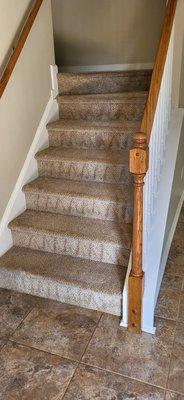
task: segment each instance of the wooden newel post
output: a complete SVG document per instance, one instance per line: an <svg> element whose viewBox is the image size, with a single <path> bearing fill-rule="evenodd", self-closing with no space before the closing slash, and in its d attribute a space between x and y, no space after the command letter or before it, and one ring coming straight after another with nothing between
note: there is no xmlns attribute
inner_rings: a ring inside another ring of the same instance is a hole
<svg viewBox="0 0 184 400"><path fill-rule="evenodd" d="M140 333L141 331L141 319L142 297L142 282L143 278L142 263L142 248L143 216L143 192L144 180L148 167L148 159L147 136L143 133L135 133L133 140L133 147L130 151L130 156L129 169L133 176L134 193L133 214L133 232L132 255L132 265L129 278L128 299L128 329L133 332Z"/></svg>

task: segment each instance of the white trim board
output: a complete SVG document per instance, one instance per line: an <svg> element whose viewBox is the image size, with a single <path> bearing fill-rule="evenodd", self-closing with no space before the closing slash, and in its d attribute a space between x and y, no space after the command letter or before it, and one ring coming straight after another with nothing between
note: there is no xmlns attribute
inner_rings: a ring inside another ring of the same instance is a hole
<svg viewBox="0 0 184 400"><path fill-rule="evenodd" d="M55 66L51 66L52 86L51 95L43 114L35 134L35 136L29 150L25 161L16 183L2 218L0 224L0 256L4 254L13 244L11 232L8 226L9 222L21 213L26 209L26 205L25 196L22 191L22 187L31 180L35 179L38 175L37 163L35 159L35 154L40 150L48 146L48 135L46 127L47 123L55 120L59 118L58 103L54 98L57 94L57 87L54 86L54 79L53 74L57 74L57 69Z"/></svg>
<svg viewBox="0 0 184 400"><path fill-rule="evenodd" d="M153 63L129 63L125 64L115 64L99 65L95 65L75 66L64 66L59 67L59 72L99 72L118 71L137 70L148 70L153 69Z"/></svg>

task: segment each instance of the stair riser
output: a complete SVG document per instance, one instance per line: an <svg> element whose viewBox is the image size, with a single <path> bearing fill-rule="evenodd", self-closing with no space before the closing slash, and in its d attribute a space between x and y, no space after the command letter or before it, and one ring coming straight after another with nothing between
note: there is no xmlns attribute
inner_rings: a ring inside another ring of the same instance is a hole
<svg viewBox="0 0 184 400"><path fill-rule="evenodd" d="M76 75L76 76L60 74L58 76L59 94L63 95L74 94L94 94L113 93L135 91L147 91L149 88L150 80L150 76L148 73L144 75L130 76L119 76L107 77L106 75L104 80L102 75L97 76L89 75Z"/></svg>
<svg viewBox="0 0 184 400"><path fill-rule="evenodd" d="M128 239L122 238L124 246L123 250L120 244L102 242L104 243L96 242L94 240L90 240L73 237L62 235L56 235L47 233L31 232L31 230L27 231L23 230L21 231L13 230L12 228L13 243L17 246L21 246L31 248L31 249L45 251L57 254L68 255L85 259L107 263L123 265L127 266L127 260L129 256L130 248L130 244Z"/></svg>
<svg viewBox="0 0 184 400"><path fill-rule="evenodd" d="M145 102L138 99L136 99L133 101L99 101L85 101L87 102L79 101L65 101L64 97L60 97L58 98L60 117L62 119L71 120L71 119L75 120L100 121L116 120L139 121L143 114Z"/></svg>
<svg viewBox="0 0 184 400"><path fill-rule="evenodd" d="M135 133L131 130L124 133L119 133L118 131L112 132L101 131L79 130L67 130L69 131L64 130L56 131L49 130L49 142L50 146L61 146L69 148L88 149L110 149L115 150L126 149L130 147L132 143L132 134Z"/></svg>
<svg viewBox="0 0 184 400"><path fill-rule="evenodd" d="M26 193L26 199L27 209L38 211L50 212L60 214L77 216L90 218L94 219L98 219L116 221L120 221L130 223L132 219L132 210L130 205L125 202L121 203L109 201L101 201L103 200L82 197L78 197L63 195L54 195L34 193Z"/></svg>
<svg viewBox="0 0 184 400"><path fill-rule="evenodd" d="M100 294L93 291L82 289L78 286L74 286L64 283L52 280L46 277L43 280L43 276L36 275L36 278L30 274L26 274L21 272L13 272L0 269L0 275L1 287L29 294L36 296L50 299L66 303L97 310L102 312L109 313L114 315L121 316L122 310L122 303L120 295L112 292L110 295L103 293L103 297L98 295Z"/></svg>
<svg viewBox="0 0 184 400"><path fill-rule="evenodd" d="M85 162L80 162L60 161L62 162L45 160L45 161L38 160L38 165L39 175L41 176L59 178L64 178L73 180L84 181L91 181L109 183L129 183L131 178L128 170L128 166L122 164L114 165L105 163Z"/></svg>

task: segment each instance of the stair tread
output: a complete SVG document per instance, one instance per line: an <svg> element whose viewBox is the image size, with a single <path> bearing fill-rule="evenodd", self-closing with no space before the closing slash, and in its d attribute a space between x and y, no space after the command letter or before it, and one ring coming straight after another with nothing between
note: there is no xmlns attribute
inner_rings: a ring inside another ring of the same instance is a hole
<svg viewBox="0 0 184 400"><path fill-rule="evenodd" d="M151 76L152 72L152 69L127 70L109 71L100 71L82 72L84 71L78 72L80 71L75 72L71 72L63 71L63 67L61 67L61 69L58 74L58 78L62 77L60 76L65 76L71 78L79 76L80 77L88 77L90 78L99 77L99 76L103 78L122 76L134 77L135 76Z"/></svg>
<svg viewBox="0 0 184 400"><path fill-rule="evenodd" d="M71 286L78 286L84 289L92 290L95 292L119 293L121 297L127 268L117 265L109 264L63 255L54 254L37 250L33 250L28 248L13 246L0 260L0 271L3 269L10 270L16 272L22 272L27 275L30 274L36 277L40 275L44 279L48 278L52 281L58 281Z"/></svg>
<svg viewBox="0 0 184 400"><path fill-rule="evenodd" d="M121 202L126 198L131 199L132 187L129 185L122 185L106 183L90 182L79 181L75 181L64 179L51 178L43 177L38 177L38 178L29 183L24 186L23 190L24 192L44 194L61 195L65 194L68 195L95 198L97 198L101 200L105 200Z"/></svg>
<svg viewBox="0 0 184 400"><path fill-rule="evenodd" d="M140 121L125 121L127 120L121 121L100 121L72 120L68 120L60 119L58 120L47 124L47 129L50 130L58 131L62 129L69 130L73 129L82 130L86 129L89 130L97 130L95 129L101 130L116 131L120 132L131 129L135 131L139 129L140 125Z"/></svg>
<svg viewBox="0 0 184 400"><path fill-rule="evenodd" d="M102 102L106 101L111 102L121 102L125 101L128 102L137 101L135 100L141 101L139 100L145 101L148 94L148 92L146 91L133 91L129 92L112 93L98 94L78 94L60 95L59 94L58 99L62 100L65 102L73 102L71 103L80 102L90 102L88 101Z"/></svg>
<svg viewBox="0 0 184 400"><path fill-rule="evenodd" d="M123 150L119 151L118 150L112 151L113 150L93 149L87 149L65 148L61 146L56 147L49 147L41 151L36 154L36 159L40 160L65 161L70 160L92 162L101 162L115 164L124 164L128 162L129 155L127 150Z"/></svg>
<svg viewBox="0 0 184 400"><path fill-rule="evenodd" d="M129 249L131 245L131 237L132 225L121 222L122 223L111 221L106 221L98 219L94 220L75 216L60 215L47 212L40 212L27 210L9 223L9 228L18 231L30 231L38 233L45 233L58 236L61 235L90 240L101 243L115 243L125 248Z"/></svg>

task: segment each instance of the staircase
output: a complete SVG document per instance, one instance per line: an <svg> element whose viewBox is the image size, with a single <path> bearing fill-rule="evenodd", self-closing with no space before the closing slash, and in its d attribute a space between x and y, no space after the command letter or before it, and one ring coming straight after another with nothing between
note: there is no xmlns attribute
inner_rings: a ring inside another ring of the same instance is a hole
<svg viewBox="0 0 184 400"><path fill-rule="evenodd" d="M39 177L22 188L26 197L27 210L8 225L12 233L14 246L0 259L0 276L1 286L32 294L86 307L117 315L122 314L122 295L131 246L132 230L132 181L128 169L129 148L132 144L132 135L139 130L151 77L151 71L130 71L126 72L90 73L58 73L59 93L58 99L60 119L48 125L49 147L36 155Z"/></svg>

